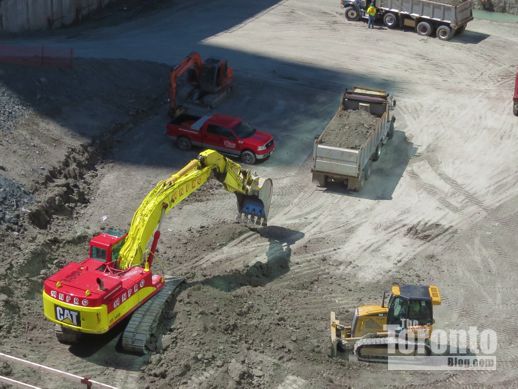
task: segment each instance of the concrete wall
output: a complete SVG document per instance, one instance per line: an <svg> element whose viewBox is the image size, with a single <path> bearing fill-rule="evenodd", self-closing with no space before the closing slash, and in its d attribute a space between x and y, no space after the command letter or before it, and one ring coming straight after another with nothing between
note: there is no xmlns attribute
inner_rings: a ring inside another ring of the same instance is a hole
<svg viewBox="0 0 518 389"><path fill-rule="evenodd" d="M114 0L0 0L0 31L16 32L54 28L80 21L80 19L95 10L103 7Z"/></svg>
<svg viewBox="0 0 518 389"><path fill-rule="evenodd" d="M475 8L482 9L490 11L510 13L511 14L518 15L518 0L475 0L474 2Z"/></svg>

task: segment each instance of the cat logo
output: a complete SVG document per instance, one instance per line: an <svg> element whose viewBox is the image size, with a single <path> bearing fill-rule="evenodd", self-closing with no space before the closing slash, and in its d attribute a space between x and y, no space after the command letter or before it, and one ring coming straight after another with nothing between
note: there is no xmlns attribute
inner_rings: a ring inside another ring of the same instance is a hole
<svg viewBox="0 0 518 389"><path fill-rule="evenodd" d="M76 326L80 326L80 313L77 311L67 309L59 306L55 306L55 315L57 320L67 324L70 324Z"/></svg>

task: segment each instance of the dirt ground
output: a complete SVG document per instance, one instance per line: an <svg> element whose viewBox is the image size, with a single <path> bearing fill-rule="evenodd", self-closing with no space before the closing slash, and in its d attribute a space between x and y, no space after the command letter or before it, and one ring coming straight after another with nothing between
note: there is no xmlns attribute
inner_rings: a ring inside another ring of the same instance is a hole
<svg viewBox="0 0 518 389"><path fill-rule="evenodd" d="M345 22L336 1L265 0L254 2L216 1L180 1L119 24L65 32L42 39L24 38L19 43L73 46L80 59L72 70L0 66L1 131L0 144L0 260L0 351L123 388L166 387L203 388L230 387L323 388L389 386L515 386L518 351L514 337L517 262L518 202L518 123L512 113L512 90L518 55L518 25L476 20L450 42L421 37L410 31L367 29L364 23ZM89 238L103 227L126 228L137 205L154 184L196 156L198 150L178 151L165 136L168 67L193 50L229 60L236 78L233 94L218 107L218 111L239 116L274 135L278 147L270 160L253 167L260 175L274 179L274 194L268 227L254 231L235 222L235 198L214 182L173 210L164 221L155 271L185 277L187 282L171 312L171 323L162 339L163 352L145 358L120 353L116 345L121 328L79 346L67 347L56 342L52 325L42 318L40 293L43 279L68 261L83 259ZM497 371L388 371L385 365L328 358L329 312L334 309L341 320L348 321L359 304L378 303L392 282L434 284L440 286L444 303L435 310L436 329L490 328L498 332ZM374 166L362 193L349 194L339 187L317 188L311 181L310 166L313 141L334 114L344 89L356 84L388 89L397 99L395 134ZM0 373L44 387L67 388L72 386L53 375L37 373L10 362L0 365Z"/></svg>
<svg viewBox="0 0 518 389"><path fill-rule="evenodd" d="M321 143L331 146L355 149L360 149L362 145L366 142L372 132L376 129L376 125L379 120L377 117L367 112L366 111L339 111L333 118L326 127L321 139Z"/></svg>

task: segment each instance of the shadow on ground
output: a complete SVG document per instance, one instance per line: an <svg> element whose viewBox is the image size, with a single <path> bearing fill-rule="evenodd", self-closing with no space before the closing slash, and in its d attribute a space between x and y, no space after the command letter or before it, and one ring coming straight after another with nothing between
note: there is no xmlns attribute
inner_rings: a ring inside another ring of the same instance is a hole
<svg viewBox="0 0 518 389"><path fill-rule="evenodd" d="M279 0L263 0L254 2L230 1L231 2L208 1L181 2L125 23L121 26L106 27L86 33L65 43L96 58L114 58L118 55L125 58L126 65L133 62L132 58L147 58L172 65L192 51L199 51L204 58L211 56L228 59L236 77L235 90L228 104L220 108L226 113L239 114L253 124L270 131L279 139L299 139L310 152L313 136L321 130L318 124L334 113L339 95L346 86L357 84L392 90L395 81L364 74L361 70L331 70L320 67L208 44L204 42L207 38L244 26L280 4ZM70 131L86 138L97 139L110 129L97 128L84 118L92 111L91 117L109 117L112 103L120 101L123 112L125 103L131 104L131 94L141 94L142 88L138 81L132 89L133 80L147 77L144 61L135 61L136 70L127 76L128 66L117 71L117 59L88 59L88 65L82 60L77 60L73 69L60 69L45 67L16 67L18 78L10 75L12 69L0 77L4 85L35 111ZM186 163L185 153L167 151L151 153L168 141L163 132L168 119L164 115L162 124L150 130L145 128L146 136L142 138L146 150L125 155L112 153L111 159L131 164L176 167ZM161 94L164 99L154 102L157 112L167 112L168 67L153 69L153 75L163 73L160 91L154 84L147 93ZM293 164L292 158L281 144L274 158L279 164ZM53 95L53 85L60 85L67 97L66 104ZM126 35L139 37L129 49L126 41L117 41ZM85 99L80 97L85 89L89 91ZM33 40L34 45L49 41ZM56 37L52 42L64 43ZM66 29L67 33L73 34L73 29ZM129 114L128 121L135 121ZM129 111L140 108L132 106ZM110 84L115 91L109 91ZM316 123L309 128L308 123ZM105 106L105 112L99 107ZM219 17L224 12L225 18Z"/></svg>
<svg viewBox="0 0 518 389"><path fill-rule="evenodd" d="M129 319L126 319L105 334L99 335L84 335L79 343L69 347L69 351L77 357L82 358L91 363L102 366L133 371L139 371L142 366L148 363L149 355L140 356L122 352L119 346L120 338Z"/></svg>
<svg viewBox="0 0 518 389"><path fill-rule="evenodd" d="M380 159L372 164L371 175L360 192L356 192L348 191L343 183L328 183L326 191L337 193L341 193L348 196L374 200L391 200L394 192L409 163L410 159L416 155L417 149L407 138L403 131L395 130L393 138L383 147Z"/></svg>
<svg viewBox="0 0 518 389"><path fill-rule="evenodd" d="M228 274L215 276L207 280L202 281L201 284L210 286L223 291L230 292L245 286L264 286L269 283L287 273L290 269L291 247L295 242L303 238L304 234L301 232L278 226L269 226L257 231L261 236L268 239L269 243L268 248L266 253L267 261L263 262L258 261L243 272L235 272Z"/></svg>
<svg viewBox="0 0 518 389"><path fill-rule="evenodd" d="M468 44L478 44L488 38L490 35L483 33L472 31L466 30L461 34L454 36L451 41L456 42Z"/></svg>

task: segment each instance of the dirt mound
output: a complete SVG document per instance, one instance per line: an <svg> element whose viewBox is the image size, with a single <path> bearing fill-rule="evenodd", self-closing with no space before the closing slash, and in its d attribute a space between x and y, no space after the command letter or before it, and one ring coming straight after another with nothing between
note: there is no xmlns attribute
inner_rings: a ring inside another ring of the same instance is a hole
<svg viewBox="0 0 518 389"><path fill-rule="evenodd" d="M370 134L374 131L379 120L377 117L367 112L358 110L354 111L339 111L328 124L320 140L321 143L330 146L354 149L359 149L367 140Z"/></svg>

